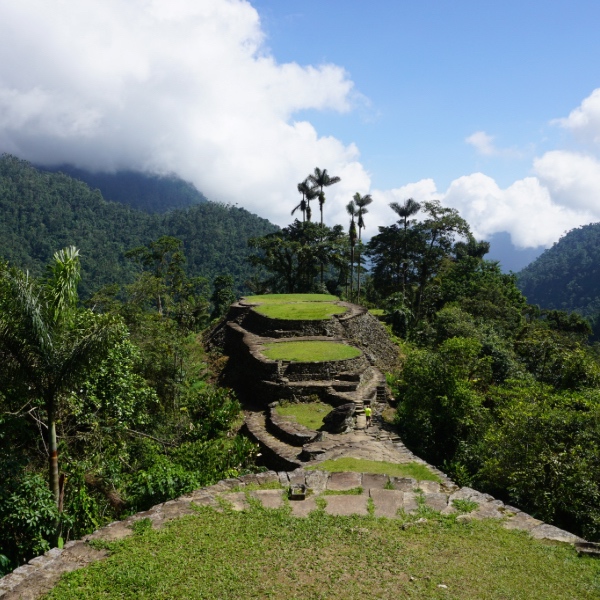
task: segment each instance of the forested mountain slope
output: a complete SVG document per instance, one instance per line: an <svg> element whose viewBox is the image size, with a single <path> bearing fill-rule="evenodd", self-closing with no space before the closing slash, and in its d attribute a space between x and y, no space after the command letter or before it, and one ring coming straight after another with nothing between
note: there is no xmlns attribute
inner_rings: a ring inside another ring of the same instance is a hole
<svg viewBox="0 0 600 600"><path fill-rule="evenodd" d="M204 276L211 279L220 274L232 274L238 287L250 276L250 268L246 261L248 239L275 231L275 226L243 209L207 202L162 214L151 214L116 203L105 201L98 190L93 190L84 183L61 173L42 172L26 162L5 154L0 160L0 257L29 270L38 276L54 251L69 245L76 245L81 250L83 269L81 294L85 297L106 283L130 283L137 267L122 256L125 251L166 235L177 237L183 241L190 276Z"/></svg>
<svg viewBox="0 0 600 600"><path fill-rule="evenodd" d="M163 176L132 171L121 171L114 173L95 173L77 168L70 165L62 165L54 168L40 167L40 171L61 172L85 183L93 189L99 189L104 199L120 203L149 213L162 213L173 209L184 208L201 203L206 202L207 198L191 184L175 176Z"/></svg>
<svg viewBox="0 0 600 600"><path fill-rule="evenodd" d="M592 316L600 312L600 223L594 223L570 231L536 260L518 274L518 284L530 304L539 304L541 308L576 311L586 316Z"/></svg>

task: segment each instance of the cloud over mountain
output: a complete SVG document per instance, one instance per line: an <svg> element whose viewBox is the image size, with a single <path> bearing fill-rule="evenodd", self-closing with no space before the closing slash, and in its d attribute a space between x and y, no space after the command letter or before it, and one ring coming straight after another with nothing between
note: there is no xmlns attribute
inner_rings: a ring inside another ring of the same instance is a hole
<svg viewBox="0 0 600 600"><path fill-rule="evenodd" d="M308 110L350 113L360 96L345 69L333 64L305 65L279 62L267 49L259 15L250 3L245 0L67 0L49 3L42 0L4 0L0 4L0 150L45 165L69 163L82 168L105 171L134 169L176 174L193 183L212 200L239 204L282 225L291 222L290 210L300 200L295 187L316 165L343 179L327 193L327 221L347 223L345 206L355 192L374 193L365 235L376 233L375 225L391 223L396 217L386 204L412 196L419 200L437 198L461 211L479 237L508 230L517 246L551 245L565 230L600 218L600 162L597 145L600 139L600 89L595 91L565 118L553 122L589 145L579 151L556 149L535 158L529 175L502 189L491 177L480 172L456 177L446 190L438 190L433 178L415 182L398 181L398 189L372 190L371 176L360 161L359 147L319 133L305 117ZM508 156L514 151L495 148L493 136L481 130L465 139L489 160Z"/></svg>

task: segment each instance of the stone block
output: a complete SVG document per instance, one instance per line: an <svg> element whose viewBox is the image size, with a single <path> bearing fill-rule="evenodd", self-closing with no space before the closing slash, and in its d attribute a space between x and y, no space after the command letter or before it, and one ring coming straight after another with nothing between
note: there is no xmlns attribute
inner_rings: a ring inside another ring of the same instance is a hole
<svg viewBox="0 0 600 600"><path fill-rule="evenodd" d="M369 488L369 494L373 501L375 510L374 513L376 517L396 518L398 510L404 508L404 492L395 490L390 490L375 488Z"/></svg>
<svg viewBox="0 0 600 600"><path fill-rule="evenodd" d="M508 519L503 525L506 529L517 529L521 530L528 531L542 524L543 522L531 516L526 513L520 511L513 516Z"/></svg>
<svg viewBox="0 0 600 600"><path fill-rule="evenodd" d="M367 495L329 495L324 497L327 503L325 510L329 514L343 516L348 516L356 514L365 516L368 515L367 504Z"/></svg>
<svg viewBox="0 0 600 600"><path fill-rule="evenodd" d="M383 489L389 480L389 476L382 474L374 474L364 473L362 479L362 487L366 489Z"/></svg>
<svg viewBox="0 0 600 600"><path fill-rule="evenodd" d="M425 480L423 481L417 481L417 488L421 490L426 494L433 493L440 493L440 482L430 481Z"/></svg>
<svg viewBox="0 0 600 600"><path fill-rule="evenodd" d="M306 472L302 469L297 469L288 473L289 483L291 485L306 485Z"/></svg>
<svg viewBox="0 0 600 600"><path fill-rule="evenodd" d="M232 509L236 511L240 511L247 510L249 507L246 497L245 492L234 492L232 493L222 494L221 497L224 501L230 505Z"/></svg>
<svg viewBox="0 0 600 600"><path fill-rule="evenodd" d="M425 505L437 511L443 511L447 508L448 504L448 497L446 494L437 492L439 493L425 493L424 495Z"/></svg>
<svg viewBox="0 0 600 600"><path fill-rule="evenodd" d="M327 483L327 489L334 491L347 491L362 486L362 473L346 472L340 473L332 473Z"/></svg>
<svg viewBox="0 0 600 600"><path fill-rule="evenodd" d="M275 490L259 490L250 492L250 496L260 501L265 508L270 508L275 509L283 507L283 496L284 490L273 489Z"/></svg>
<svg viewBox="0 0 600 600"><path fill-rule="evenodd" d="M585 540L569 532L560 529L554 526L544 523L530 530L530 535L536 539L543 539L573 544L577 542L584 542Z"/></svg>
<svg viewBox="0 0 600 600"><path fill-rule="evenodd" d="M406 491L408 492L404 492L404 504L403 508L407 513L414 512L418 509L419 505L419 500L422 495L411 491Z"/></svg>
<svg viewBox="0 0 600 600"><path fill-rule="evenodd" d="M396 490L407 492L413 492L413 490L417 488L417 480L412 478L398 477L391 477L390 480Z"/></svg>
<svg viewBox="0 0 600 600"><path fill-rule="evenodd" d="M324 471L315 470L313 471L306 471L306 483L307 487L317 494L323 492L327 488L327 484L329 477L329 473Z"/></svg>
<svg viewBox="0 0 600 600"><path fill-rule="evenodd" d="M308 496L305 500L297 501L290 501L290 504L292 515L296 517L306 517L311 512L318 509L317 508L315 496Z"/></svg>

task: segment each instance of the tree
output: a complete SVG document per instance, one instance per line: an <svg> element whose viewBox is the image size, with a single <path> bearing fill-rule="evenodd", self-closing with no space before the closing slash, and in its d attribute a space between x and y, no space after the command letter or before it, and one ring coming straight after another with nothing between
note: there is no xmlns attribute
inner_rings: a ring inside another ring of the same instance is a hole
<svg viewBox="0 0 600 600"><path fill-rule="evenodd" d="M400 218L399 222L403 228L403 255L404 261L402 265L402 293L404 298L406 298L406 285L408 265L408 234L409 218L417 213L420 209L421 205L413 199L410 198L405 201L403 205L393 202L389 205Z"/></svg>
<svg viewBox="0 0 600 600"><path fill-rule="evenodd" d="M324 187L328 187L342 180L337 176L330 177L326 168L322 170L316 167L313 174L308 177L314 185L319 188L319 193L318 193L321 222L323 226L323 207L325 203L325 198Z"/></svg>
<svg viewBox="0 0 600 600"><path fill-rule="evenodd" d="M350 268L350 288L349 299L352 303L354 290L353 287L353 278L354 260L355 248L357 237L355 218L357 215L357 211L355 201L351 200L346 207L347 213L351 216L351 220L349 228L349 237L351 253Z"/></svg>
<svg viewBox="0 0 600 600"><path fill-rule="evenodd" d="M374 263L373 276L375 285L380 288L385 298L401 290L404 305L411 311L413 327L434 307L435 283L437 275L446 260L453 260L456 243L471 236L468 225L455 209L442 207L439 201L423 202L422 207L425 218L421 221L409 220L409 216L416 213L416 203L407 201L404 206L395 205L403 216L401 222L388 227L379 227L380 233L371 239L368 246L368 253Z"/></svg>
<svg viewBox="0 0 600 600"><path fill-rule="evenodd" d="M29 388L30 396L26 401L33 405L41 403L45 410L48 441L49 486L56 504L61 509L61 487L59 481L58 450L56 430L56 416L59 401L81 381L92 362L105 357L111 345L115 321L112 317L101 315L78 309L77 285L80 277L79 251L72 246L55 253L46 278L40 281L32 280L27 273L14 268L4 268L0 273L0 352L4 369L14 369Z"/></svg>
<svg viewBox="0 0 600 600"><path fill-rule="evenodd" d="M357 294L359 302L360 300L360 292L361 282L360 278L361 262L360 249L361 251L361 234L362 230L365 226L364 220L364 216L368 211L367 206L371 204L373 200L369 194L362 196L357 192L353 198L357 208L358 241L357 275Z"/></svg>
<svg viewBox="0 0 600 600"><path fill-rule="evenodd" d="M305 180L297 185L297 189L302 195L302 201L291 211L292 216L296 210L300 209L303 215L303 222L306 220L310 222L312 213L310 206L310 201L316 198L318 195L316 188L310 184L310 180L307 176Z"/></svg>
<svg viewBox="0 0 600 600"><path fill-rule="evenodd" d="M330 228L309 222L302 223L297 221L279 231L260 238L254 238L249 241L249 246L258 252L248 259L256 267L263 267L269 274L260 289L267 289L272 292L293 293L315 291L318 287L316 280L318 266L334 268L344 273L344 249L346 238L340 227ZM340 281L332 282L335 286Z"/></svg>

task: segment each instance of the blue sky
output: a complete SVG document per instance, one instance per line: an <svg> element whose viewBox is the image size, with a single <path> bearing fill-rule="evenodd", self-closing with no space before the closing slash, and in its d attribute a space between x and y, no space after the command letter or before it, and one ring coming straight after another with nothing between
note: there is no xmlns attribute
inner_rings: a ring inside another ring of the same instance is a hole
<svg viewBox="0 0 600 600"><path fill-rule="evenodd" d="M40 164L54 165L66 162L97 171L133 169L176 174L192 182L211 199L242 206L283 226L291 221L290 211L299 201L296 185L317 166L343 178L327 194L326 223L346 223L345 206L355 192L373 194L365 236L376 234L376 226L394 222L390 201L437 199L461 212L478 238L510 240L521 249L549 247L568 229L600 220L600 2L578 0L505 2L366 0L80 0L3 0L0 4L0 149Z"/></svg>
<svg viewBox="0 0 600 600"><path fill-rule="evenodd" d="M600 2L524 1L483 2L479 1L435 1L413 2L382 0L368 3L360 0L301 1L283 0L253 0L267 36L266 44L279 61L306 64L335 63L347 70L357 92L365 97L352 112L342 115L331 112L307 111L297 116L308 118L322 135L334 135L346 143L355 142L361 151L361 161L369 170L377 187L389 188L432 176L440 188L446 188L454 178L483 169L503 187L530 173L532 158L546 149L568 145L563 132L549 122L567 115L600 84ZM504 156L484 157L464 140L476 131L489 132L499 147L515 151Z"/></svg>

